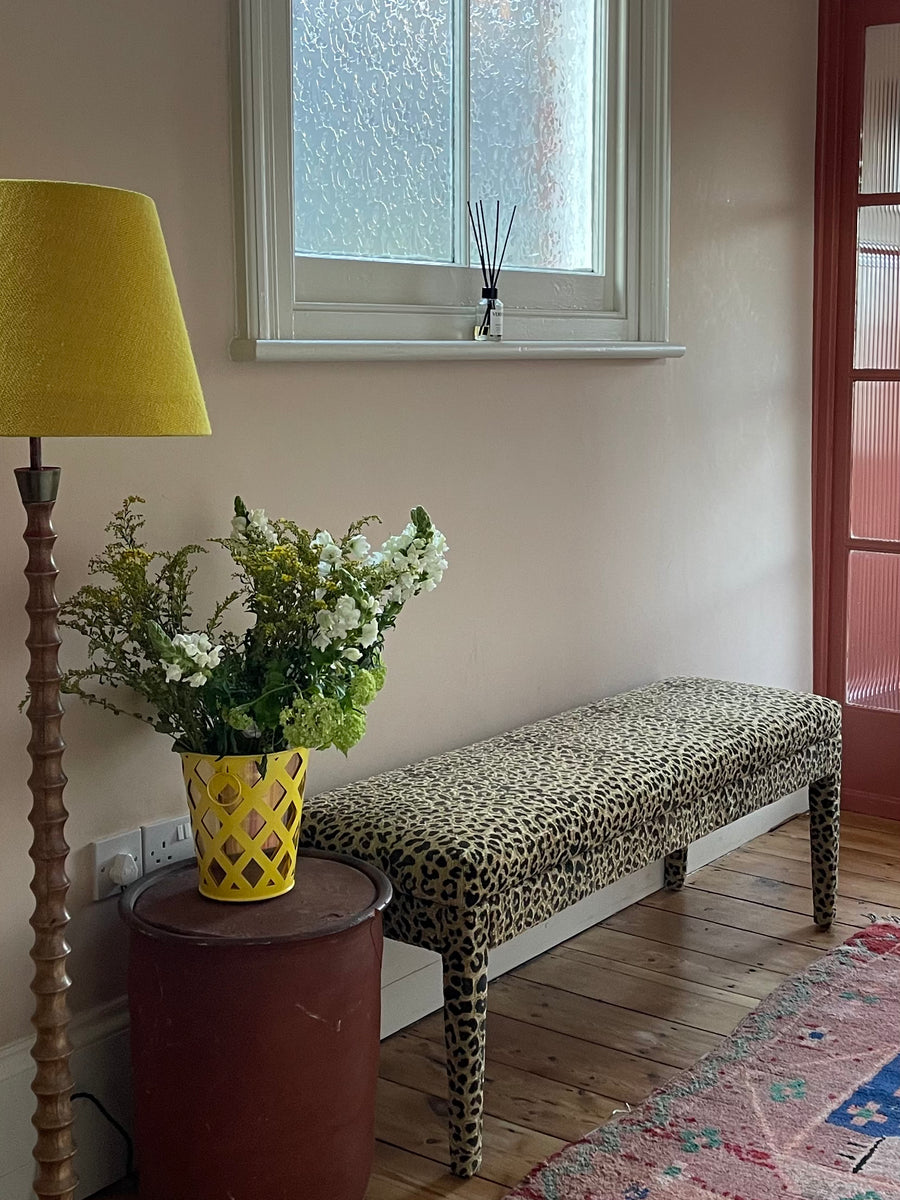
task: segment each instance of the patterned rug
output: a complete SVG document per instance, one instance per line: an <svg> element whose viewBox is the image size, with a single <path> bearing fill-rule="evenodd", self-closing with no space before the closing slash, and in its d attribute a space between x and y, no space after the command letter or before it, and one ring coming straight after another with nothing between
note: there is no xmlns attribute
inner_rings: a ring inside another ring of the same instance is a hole
<svg viewBox="0 0 900 1200"><path fill-rule="evenodd" d="M536 1168L507 1200L900 1200L900 925L884 923L863 930L780 987L738 1026L719 1048L629 1112L618 1117Z"/></svg>

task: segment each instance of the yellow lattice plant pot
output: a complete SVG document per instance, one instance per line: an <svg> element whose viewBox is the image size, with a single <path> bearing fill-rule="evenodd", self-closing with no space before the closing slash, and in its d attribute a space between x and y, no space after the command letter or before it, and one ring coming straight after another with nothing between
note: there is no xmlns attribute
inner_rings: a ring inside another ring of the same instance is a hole
<svg viewBox="0 0 900 1200"><path fill-rule="evenodd" d="M283 894L294 887L298 844L309 750L300 748L268 754L263 776L260 756L214 756L185 752L181 754L199 873L199 891L205 896L216 900L236 902L262 900Z"/></svg>

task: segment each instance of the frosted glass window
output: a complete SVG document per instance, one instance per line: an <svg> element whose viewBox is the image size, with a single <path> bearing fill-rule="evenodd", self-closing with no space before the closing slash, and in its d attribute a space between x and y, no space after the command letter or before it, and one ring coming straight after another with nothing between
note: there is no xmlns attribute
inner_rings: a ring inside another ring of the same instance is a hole
<svg viewBox="0 0 900 1200"><path fill-rule="evenodd" d="M453 53L451 0L292 0L293 55L294 241L296 253L437 262L453 261Z"/></svg>
<svg viewBox="0 0 900 1200"><path fill-rule="evenodd" d="M607 0L468 0L468 38L461 37L461 0L292 0L294 249L296 254L468 265L478 261L465 216L465 200L484 201L491 215L499 198L505 218L515 203L518 212L504 265L541 270L603 273L602 248L605 142Z"/></svg>
<svg viewBox="0 0 900 1200"><path fill-rule="evenodd" d="M856 320L854 366L860 369L900 369L900 206L874 206L860 208L858 234Z"/></svg>
<svg viewBox="0 0 900 1200"><path fill-rule="evenodd" d="M598 84L598 36L595 0L470 0L470 189L473 199L499 200L507 212L516 203L518 210L506 258L508 266L589 272L593 267L595 160L595 88Z"/></svg>
<svg viewBox="0 0 900 1200"><path fill-rule="evenodd" d="M865 73L861 146L861 166L860 191L864 193L900 192L900 24L869 27L866 32Z"/></svg>

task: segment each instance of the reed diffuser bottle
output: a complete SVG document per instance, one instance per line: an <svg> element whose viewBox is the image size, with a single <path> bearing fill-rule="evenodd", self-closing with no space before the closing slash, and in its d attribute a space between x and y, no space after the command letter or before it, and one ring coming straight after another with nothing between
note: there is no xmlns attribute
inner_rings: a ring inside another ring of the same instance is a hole
<svg viewBox="0 0 900 1200"><path fill-rule="evenodd" d="M471 204L467 204L468 212L478 254L483 283L480 300L477 306L473 335L475 340L500 340L503 335L503 304L498 295L497 283L508 243L517 206L513 206L502 247L498 256L500 241L500 200L496 204L493 238L489 235L483 201L476 202L474 209Z"/></svg>
<svg viewBox="0 0 900 1200"><path fill-rule="evenodd" d="M503 334L503 303L498 297L497 288L483 287L482 296L476 308L476 318L473 337L477 340L484 338L501 339Z"/></svg>

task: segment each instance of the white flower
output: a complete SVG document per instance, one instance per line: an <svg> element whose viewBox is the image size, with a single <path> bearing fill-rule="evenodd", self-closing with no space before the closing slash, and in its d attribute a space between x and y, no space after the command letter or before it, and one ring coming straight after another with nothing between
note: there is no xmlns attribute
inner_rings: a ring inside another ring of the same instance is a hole
<svg viewBox="0 0 900 1200"><path fill-rule="evenodd" d="M326 589L321 587L320 588L316 588L314 594L316 601L322 601L326 594Z"/></svg>
<svg viewBox="0 0 900 1200"><path fill-rule="evenodd" d="M370 544L365 536L361 534L356 534L350 541L348 545L348 551L351 557L358 561L364 560L370 555L371 549Z"/></svg>
<svg viewBox="0 0 900 1200"><path fill-rule="evenodd" d="M373 620L364 624L360 630L359 639L359 644L363 647L369 647L376 641L378 634L378 626L377 621Z"/></svg>
<svg viewBox="0 0 900 1200"><path fill-rule="evenodd" d="M332 543L322 547L319 558L321 562L332 564L336 564L342 560L342 552L336 544Z"/></svg>
<svg viewBox="0 0 900 1200"><path fill-rule="evenodd" d="M258 508L249 511L247 516L236 516L231 520L233 535L246 540L251 529L256 534L260 536L270 545L276 544L278 539L274 528L268 520L264 509Z"/></svg>
<svg viewBox="0 0 900 1200"><path fill-rule="evenodd" d="M362 655L360 650L354 647L349 647L343 651L342 657L346 660L353 662L359 661L361 659Z"/></svg>
<svg viewBox="0 0 900 1200"><path fill-rule="evenodd" d="M176 663L166 663L165 668L166 682L177 682L181 680L183 672L181 666Z"/></svg>
<svg viewBox="0 0 900 1200"><path fill-rule="evenodd" d="M324 578L331 572L332 568L330 563L321 560L318 565L318 574Z"/></svg>
<svg viewBox="0 0 900 1200"><path fill-rule="evenodd" d="M318 548L333 544L333 538L327 530L321 530L311 541L311 546Z"/></svg>
<svg viewBox="0 0 900 1200"><path fill-rule="evenodd" d="M342 595L338 599L335 605L335 613L341 621L351 627L359 623L360 611L356 605L355 601L351 596Z"/></svg>
<svg viewBox="0 0 900 1200"><path fill-rule="evenodd" d="M223 648L220 646L215 646L210 651L208 655L208 665L211 669L217 667L221 661L223 653Z"/></svg>
<svg viewBox="0 0 900 1200"><path fill-rule="evenodd" d="M321 630L312 638L312 642L315 647L321 650L327 650L331 643L331 639L327 633Z"/></svg>
<svg viewBox="0 0 900 1200"><path fill-rule="evenodd" d="M186 682L193 688L199 688L205 685L207 681L207 676L201 671L199 671L186 678Z"/></svg>

